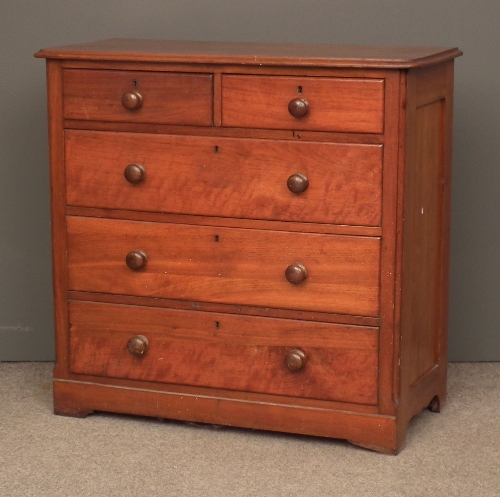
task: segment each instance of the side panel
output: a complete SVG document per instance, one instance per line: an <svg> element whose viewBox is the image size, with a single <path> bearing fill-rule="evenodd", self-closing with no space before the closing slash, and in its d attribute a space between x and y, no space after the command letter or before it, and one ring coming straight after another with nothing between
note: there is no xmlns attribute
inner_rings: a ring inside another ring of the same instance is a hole
<svg viewBox="0 0 500 497"><path fill-rule="evenodd" d="M441 190L443 130L443 100L436 101L417 107L415 114L415 150L413 166L407 170L406 179L405 214L405 227L404 242L405 246L404 289L405 320L404 328L410 343L411 352L408 363L409 371L408 379L411 386L438 363L438 349L436 345L440 330L437 321L439 301L439 284L441 212Z"/></svg>
<svg viewBox="0 0 500 497"><path fill-rule="evenodd" d="M402 263L401 323L402 351L402 398L406 413L403 417L403 424L435 399L431 407L437 410L445 400L446 389L447 337L447 306L449 251L450 174L451 166L451 117L453 82L453 61L434 67L409 71L406 125L406 145L404 175Z"/></svg>

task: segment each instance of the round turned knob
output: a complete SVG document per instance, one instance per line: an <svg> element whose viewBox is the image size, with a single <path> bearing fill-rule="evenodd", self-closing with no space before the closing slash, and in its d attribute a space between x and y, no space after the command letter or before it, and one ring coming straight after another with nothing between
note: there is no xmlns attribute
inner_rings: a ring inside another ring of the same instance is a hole
<svg viewBox="0 0 500 497"><path fill-rule="evenodd" d="M287 186L289 190L293 193L297 194L302 193L307 190L309 184L309 180L304 174L298 173L289 177L287 181Z"/></svg>
<svg viewBox="0 0 500 497"><path fill-rule="evenodd" d="M126 109L131 110L135 110L141 107L143 102L143 98L141 94L136 91L131 92L126 92L122 97L122 104Z"/></svg>
<svg viewBox="0 0 500 497"><path fill-rule="evenodd" d="M285 361L287 368L291 371L298 371L304 368L307 361L307 356L302 350L298 349L294 349L286 356Z"/></svg>
<svg viewBox="0 0 500 497"><path fill-rule="evenodd" d="M308 274L306 267L302 263L296 262L286 268L285 272L285 276L288 281L293 284L299 284L307 278Z"/></svg>
<svg viewBox="0 0 500 497"><path fill-rule="evenodd" d="M132 355L139 356L143 355L148 349L149 345L149 341L145 336L141 335L137 335L128 340L127 345L128 350Z"/></svg>
<svg viewBox="0 0 500 497"><path fill-rule="evenodd" d="M306 116L309 111L309 103L306 99L302 98L295 98L289 102L288 106L288 110L291 115L296 118L300 118Z"/></svg>
<svg viewBox="0 0 500 497"><path fill-rule="evenodd" d="M134 163L127 166L124 171L124 176L127 181L132 184L137 184L143 181L146 176L146 172L144 166L138 163Z"/></svg>
<svg viewBox="0 0 500 497"><path fill-rule="evenodd" d="M126 257L126 263L129 268L135 270L140 269L145 267L147 262L147 257L146 253L141 250L135 250L128 253Z"/></svg>

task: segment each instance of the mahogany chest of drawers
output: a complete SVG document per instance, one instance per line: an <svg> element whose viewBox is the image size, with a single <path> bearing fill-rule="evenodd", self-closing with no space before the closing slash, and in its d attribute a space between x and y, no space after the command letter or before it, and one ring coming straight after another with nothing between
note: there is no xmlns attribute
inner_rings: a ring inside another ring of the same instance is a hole
<svg viewBox="0 0 500 497"><path fill-rule="evenodd" d="M48 82L54 278L57 359L54 374L55 413L82 417L95 410L125 413L346 439L364 447L394 453L403 448L408 421L423 408L441 409L446 395L447 319L453 59L462 53L456 49L393 48L110 40L40 51L37 56L47 58Z"/></svg>

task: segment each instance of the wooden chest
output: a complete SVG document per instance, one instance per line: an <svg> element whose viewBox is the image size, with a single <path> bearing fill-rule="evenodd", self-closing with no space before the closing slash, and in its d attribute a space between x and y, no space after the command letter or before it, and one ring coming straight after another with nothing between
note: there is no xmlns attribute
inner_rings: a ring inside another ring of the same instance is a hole
<svg viewBox="0 0 500 497"><path fill-rule="evenodd" d="M396 453L403 447L408 421L425 407L440 411L446 396L447 319L453 59L462 53L456 49L393 48L109 40L101 42L43 50L36 55L47 59L50 132L53 248L57 358L54 374L54 409L57 414L84 416L96 410L339 438L380 451Z"/></svg>

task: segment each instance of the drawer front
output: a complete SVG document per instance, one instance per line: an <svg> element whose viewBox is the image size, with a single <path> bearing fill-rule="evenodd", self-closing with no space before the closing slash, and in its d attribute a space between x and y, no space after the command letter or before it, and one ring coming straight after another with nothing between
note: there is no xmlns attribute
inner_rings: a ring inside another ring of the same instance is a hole
<svg viewBox="0 0 500 497"><path fill-rule="evenodd" d="M70 338L70 368L73 373L214 388L375 405L377 401L378 330L374 328L352 327L332 324L187 311L73 301L69 306ZM128 341L139 334L147 338L147 350L141 355L134 355L128 351ZM300 362L293 362L300 369L290 370L286 363L287 356L297 350L304 352Z"/></svg>
<svg viewBox="0 0 500 497"><path fill-rule="evenodd" d="M65 134L66 172L66 200L69 205L106 208L229 217L375 226L380 224L381 202L382 145L362 145L181 136L68 130ZM309 184L305 192L293 193L287 186L288 178L304 174ZM127 181L124 175L125 168L132 168L138 163L145 173L137 183Z"/></svg>
<svg viewBox="0 0 500 497"><path fill-rule="evenodd" d="M222 122L224 126L278 129L371 133L382 133L384 126L384 81L379 79L298 77L254 76L222 75ZM296 99L305 99L307 103L307 114L301 117L293 117L289 110L289 103Z"/></svg>
<svg viewBox="0 0 500 497"><path fill-rule="evenodd" d="M96 70L64 69L63 77L64 118L68 119L167 124L211 126L213 121L213 86L212 75L208 74L159 73L130 71ZM129 96L126 105L138 105L138 98L129 95L138 93L142 99L139 108L127 109L122 101L125 94Z"/></svg>
<svg viewBox="0 0 500 497"><path fill-rule="evenodd" d="M70 290L130 295L316 311L369 316L379 316L379 266L380 238L282 232L260 230L88 218L71 216L67 218L69 285ZM290 283L285 276L285 271L290 265L289 278L299 280L306 274L296 263L302 264L307 272L305 280L298 283ZM137 269L130 269L125 262L128 255L131 266L140 266L147 257L147 264Z"/></svg>

